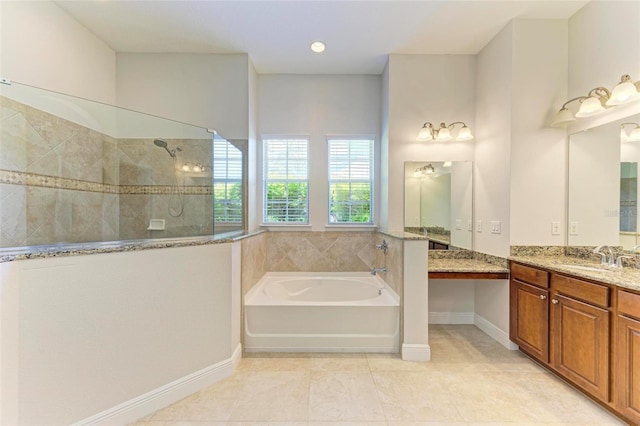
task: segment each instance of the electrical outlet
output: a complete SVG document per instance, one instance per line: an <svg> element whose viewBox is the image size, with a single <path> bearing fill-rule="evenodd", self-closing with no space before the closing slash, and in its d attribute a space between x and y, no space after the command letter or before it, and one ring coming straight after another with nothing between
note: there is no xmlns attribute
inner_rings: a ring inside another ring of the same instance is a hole
<svg viewBox="0 0 640 426"><path fill-rule="evenodd" d="M473 225L472 220L468 220L467 229L467 231L472 232L473 230Z"/></svg>
<svg viewBox="0 0 640 426"><path fill-rule="evenodd" d="M555 221L551 223L551 234L554 235L560 235L560 222Z"/></svg>
<svg viewBox="0 0 640 426"><path fill-rule="evenodd" d="M462 228L462 220L460 219L456 219L455 224L455 229L457 230L461 230Z"/></svg>
<svg viewBox="0 0 640 426"><path fill-rule="evenodd" d="M481 220L477 220L476 223L476 232L481 233L482 233L482 222Z"/></svg>
<svg viewBox="0 0 640 426"><path fill-rule="evenodd" d="M579 224L577 221L573 221L569 223L569 233L570 235L575 236L579 235Z"/></svg>
<svg viewBox="0 0 640 426"><path fill-rule="evenodd" d="M499 221L492 221L491 224L491 233L494 234L500 234L501 232L501 222Z"/></svg>

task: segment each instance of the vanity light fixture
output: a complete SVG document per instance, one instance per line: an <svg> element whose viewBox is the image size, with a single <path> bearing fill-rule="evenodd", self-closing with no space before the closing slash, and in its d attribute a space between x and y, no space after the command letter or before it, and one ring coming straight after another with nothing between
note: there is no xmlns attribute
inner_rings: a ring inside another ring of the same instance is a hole
<svg viewBox="0 0 640 426"><path fill-rule="evenodd" d="M565 102L560 109L551 125L554 127L561 127L573 123L576 118L590 117L601 113L605 111L607 107L619 105L639 99L640 99L640 93L638 93L638 83L633 83L631 77L626 74L621 77L620 81L611 92L603 87L597 87L589 91L587 95L576 97ZM580 101L580 106L575 116L567 107L571 102Z"/></svg>
<svg viewBox="0 0 640 426"><path fill-rule="evenodd" d="M433 165L429 163L421 167L416 168L414 174L415 177L423 177L428 175L432 175L435 173L435 169Z"/></svg>
<svg viewBox="0 0 640 426"><path fill-rule="evenodd" d="M207 168L207 166L203 165L204 164L189 162L187 162L182 165L181 169L184 173L185 172L204 173Z"/></svg>
<svg viewBox="0 0 640 426"><path fill-rule="evenodd" d="M622 123L621 125L620 138L621 142L640 142L640 124L636 123ZM624 127L626 125L631 125L636 127L627 134Z"/></svg>
<svg viewBox="0 0 640 426"><path fill-rule="evenodd" d="M437 129L434 128L433 124L429 122L425 122L416 139L418 141L431 141L429 140L444 141L452 140L459 141L465 141L473 139L473 136L468 126L464 122L456 121L447 126L444 122L440 122L440 127ZM453 136L451 132L458 123L462 125L455 138Z"/></svg>

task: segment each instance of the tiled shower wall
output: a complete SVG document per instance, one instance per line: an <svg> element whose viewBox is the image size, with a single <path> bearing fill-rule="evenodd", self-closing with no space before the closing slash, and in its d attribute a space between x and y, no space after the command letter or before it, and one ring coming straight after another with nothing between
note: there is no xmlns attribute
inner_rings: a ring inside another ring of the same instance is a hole
<svg viewBox="0 0 640 426"><path fill-rule="evenodd" d="M176 219L169 214L169 202L177 210L177 192L173 176L173 160L165 150L153 145L153 139L117 139L33 108L5 97L0 98L0 247L13 247L68 242L105 241L172 236L205 235L212 233L212 196L210 183L205 185L206 175L178 173L178 181L185 212ZM191 161L211 165L211 140L167 140L171 148L180 145L184 150L178 154L181 162ZM167 231L146 231L151 218L165 219Z"/></svg>

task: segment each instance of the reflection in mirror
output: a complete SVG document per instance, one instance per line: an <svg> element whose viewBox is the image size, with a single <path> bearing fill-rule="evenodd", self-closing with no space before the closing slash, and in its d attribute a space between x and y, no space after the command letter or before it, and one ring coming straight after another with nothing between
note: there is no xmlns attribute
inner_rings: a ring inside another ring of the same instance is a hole
<svg viewBox="0 0 640 426"><path fill-rule="evenodd" d="M472 249L472 162L468 161L446 162L424 161L420 162L405 162L405 231L428 236L430 241L430 249Z"/></svg>
<svg viewBox="0 0 640 426"><path fill-rule="evenodd" d="M637 206L638 196L638 162L640 158L640 141L632 141L628 136L634 127L622 123L640 123L640 114L570 135L569 160L568 246L588 246L607 245L630 250L639 243Z"/></svg>

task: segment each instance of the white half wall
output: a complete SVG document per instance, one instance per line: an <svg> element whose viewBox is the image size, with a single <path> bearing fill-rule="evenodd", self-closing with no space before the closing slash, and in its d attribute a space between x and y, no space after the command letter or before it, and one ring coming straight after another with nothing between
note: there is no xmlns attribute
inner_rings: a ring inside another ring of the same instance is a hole
<svg viewBox="0 0 640 426"><path fill-rule="evenodd" d="M104 42L70 16L67 12L52 1L1 1L0 6L0 77L17 82L110 104L115 104L116 96L116 56L114 51Z"/></svg>
<svg viewBox="0 0 640 426"><path fill-rule="evenodd" d="M173 248L8 262L0 264L1 291L0 312L1 424L68 424L85 419L195 374L215 375L221 363L230 362L240 340L240 285L238 260L240 243ZM147 405L145 415L189 394L176 391L168 401L164 399L161 406ZM182 392L195 392L186 385ZM233 369L222 369L228 376Z"/></svg>

